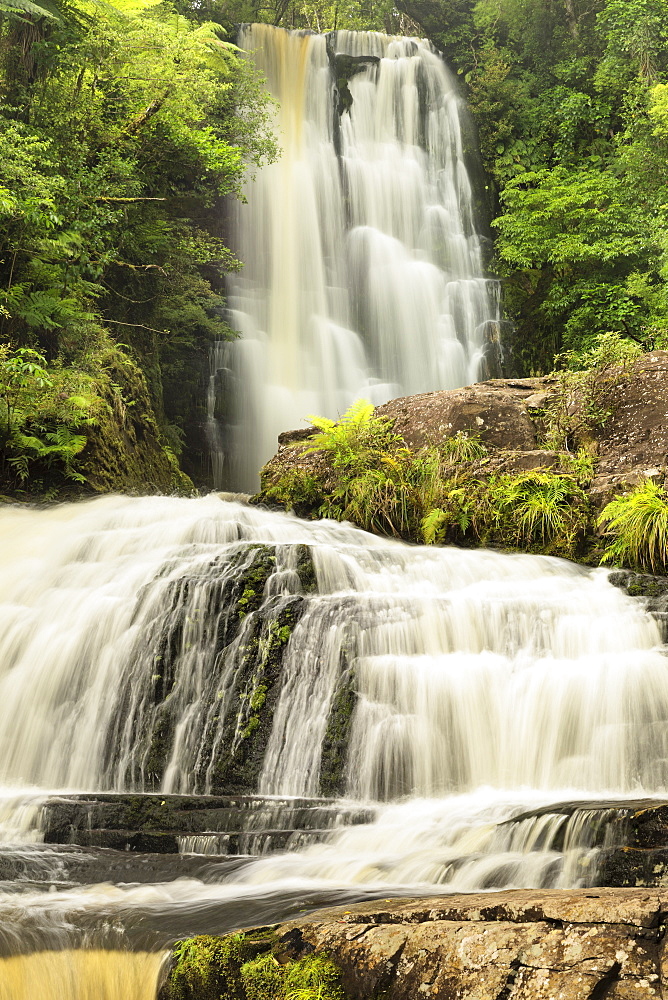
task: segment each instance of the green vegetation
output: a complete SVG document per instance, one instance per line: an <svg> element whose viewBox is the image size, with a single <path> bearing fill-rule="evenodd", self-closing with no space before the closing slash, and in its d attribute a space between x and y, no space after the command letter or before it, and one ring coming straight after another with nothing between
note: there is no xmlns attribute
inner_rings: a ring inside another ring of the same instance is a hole
<svg viewBox="0 0 668 1000"><path fill-rule="evenodd" d="M487 179L488 205L497 239L494 266L503 280L505 313L517 324L513 355L526 374L550 371L555 353L589 347L597 334L615 331L647 348L668 344L668 206L665 195L668 178L668 0L429 0L399 0L398 6L434 40L459 75L476 124Z"/></svg>
<svg viewBox="0 0 668 1000"><path fill-rule="evenodd" d="M289 507L298 502L304 513L350 521L370 531L427 543L487 544L573 556L578 552L589 525L589 503L580 483L594 468L589 456L564 453L566 468L558 471L534 470L514 475L498 473L489 463L486 448L477 436L458 431L440 444L410 451L387 420L374 417L368 403L356 403L341 420L341 431L328 426L304 444L294 444L295 462L287 467L266 467L260 496ZM299 481L305 482L307 489L299 496Z"/></svg>
<svg viewBox="0 0 668 1000"><path fill-rule="evenodd" d="M591 456L587 451L593 444L597 431L604 427L611 414L610 399L613 390L628 378L631 364L642 354L639 346L613 332L597 335L591 348L579 352L569 351L556 358L563 365L553 375L555 383L549 404L542 413L545 447L574 452L574 472L587 472L591 467Z"/></svg>
<svg viewBox="0 0 668 1000"><path fill-rule="evenodd" d="M598 520L598 525L604 529L606 538L611 541L603 555L603 561L657 573L666 573L668 569L668 493L651 480L647 480L625 495L617 497L604 508Z"/></svg>
<svg viewBox="0 0 668 1000"><path fill-rule="evenodd" d="M293 960L283 953L279 942L271 931L254 931L247 934L236 934L221 938L201 936L178 943L173 952L173 960L167 983L161 992L161 1000L266 1000L344 1000L340 971L331 959L323 954L310 954L298 960Z"/></svg>
<svg viewBox="0 0 668 1000"><path fill-rule="evenodd" d="M134 404L104 365L111 352L115 368L138 364L151 396L149 404L157 419L155 449L178 454L194 420L211 340L231 335L219 312L224 272L237 265L226 245L220 221L222 197L239 192L246 168L274 153L264 125L264 102L258 82L217 25L204 22L195 7L184 16L165 3L95 4L55 1L43 7L21 3L6 5L0 21L0 243L0 473L3 491L30 494L87 484L86 451L88 427L104 436L105 414Z"/></svg>

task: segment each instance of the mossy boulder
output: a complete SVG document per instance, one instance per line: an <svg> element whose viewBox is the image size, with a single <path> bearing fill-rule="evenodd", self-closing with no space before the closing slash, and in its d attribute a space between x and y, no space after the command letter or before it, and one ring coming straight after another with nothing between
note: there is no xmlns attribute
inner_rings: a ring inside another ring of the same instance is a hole
<svg viewBox="0 0 668 1000"><path fill-rule="evenodd" d="M345 1000L340 970L326 954L308 953L293 959L273 928L260 928L244 934L233 934L222 938L200 936L180 942L174 949L166 981L159 994L159 1000L287 1000L290 996L302 1000Z"/></svg>

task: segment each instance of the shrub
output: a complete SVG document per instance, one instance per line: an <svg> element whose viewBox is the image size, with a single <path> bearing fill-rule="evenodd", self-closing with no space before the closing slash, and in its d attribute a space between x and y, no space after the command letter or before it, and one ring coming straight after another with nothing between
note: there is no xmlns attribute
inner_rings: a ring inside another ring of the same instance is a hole
<svg viewBox="0 0 668 1000"><path fill-rule="evenodd" d="M311 437L306 453L317 451L324 451L330 454L334 468L363 471L368 464L370 457L400 442L400 438L392 432L393 421L374 416L374 405L365 400L357 400L338 421L312 415L308 417L319 432Z"/></svg>
<svg viewBox="0 0 668 1000"><path fill-rule="evenodd" d="M548 544L556 542L565 551L570 551L574 548L575 537L585 524L584 513L586 497L573 478L540 471L535 471L515 476L504 475L489 483L489 501L492 507L491 516L504 539L509 540L516 545Z"/></svg>
<svg viewBox="0 0 668 1000"><path fill-rule="evenodd" d="M606 549L601 561L625 564L634 568L655 571L665 571L668 567L668 493L651 480L647 480L626 495L615 497L603 510L598 519L598 526L604 528L605 535L612 540Z"/></svg>

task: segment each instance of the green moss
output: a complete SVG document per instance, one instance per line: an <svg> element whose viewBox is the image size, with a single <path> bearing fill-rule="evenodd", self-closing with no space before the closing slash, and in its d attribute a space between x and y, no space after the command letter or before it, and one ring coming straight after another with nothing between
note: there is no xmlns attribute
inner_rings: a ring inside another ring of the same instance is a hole
<svg viewBox="0 0 668 1000"><path fill-rule="evenodd" d="M173 950L172 966L167 981L160 995L162 1000L248 1000L241 976L241 967L260 951L269 950L273 943L273 935L255 936L236 934L222 938L207 936L199 936L180 942Z"/></svg>
<svg viewBox="0 0 668 1000"><path fill-rule="evenodd" d="M102 369L106 377L105 403L97 422L88 435L89 439L82 456L81 468L90 487L97 492L120 491L159 492L190 494L194 491L193 483L180 469L173 453L164 443L153 408L144 375L131 358L117 347L110 345L95 358L95 365Z"/></svg>
<svg viewBox="0 0 668 1000"><path fill-rule="evenodd" d="M286 1000L345 1000L345 994L341 985L341 972L331 958L322 954L310 954L289 966L285 981L285 994Z"/></svg>
<svg viewBox="0 0 668 1000"><path fill-rule="evenodd" d="M333 701L322 746L320 776L320 794L330 797L335 797L343 794L345 790L345 769L353 711L357 703L357 694L354 673L348 671L344 675Z"/></svg>
<svg viewBox="0 0 668 1000"><path fill-rule="evenodd" d="M298 575L302 589L304 593L313 593L317 588L317 577L311 551L309 547L305 545L299 545L297 548L297 566L296 571Z"/></svg>
<svg viewBox="0 0 668 1000"><path fill-rule="evenodd" d="M246 997L250 1000L273 1000L284 995L287 968L279 963L273 954L266 953L246 963L241 968L240 973Z"/></svg>
<svg viewBox="0 0 668 1000"><path fill-rule="evenodd" d="M249 547L255 549L255 554L252 565L243 573L243 590L236 603L237 617L242 618L259 608L263 600L266 583L268 579L275 570L276 560L275 551L271 547L259 545Z"/></svg>
<svg viewBox="0 0 668 1000"><path fill-rule="evenodd" d="M296 960L286 959L274 932L268 930L232 935L222 938L200 936L181 942L174 948L172 966L166 983L160 993L160 1000L346 1000L341 983L341 972L331 958L324 954L311 954Z"/></svg>

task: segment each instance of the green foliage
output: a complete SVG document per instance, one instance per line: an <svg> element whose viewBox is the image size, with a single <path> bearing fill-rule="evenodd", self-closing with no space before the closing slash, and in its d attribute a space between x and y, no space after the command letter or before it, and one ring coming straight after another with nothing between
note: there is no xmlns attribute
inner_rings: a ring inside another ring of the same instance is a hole
<svg viewBox="0 0 668 1000"><path fill-rule="evenodd" d="M454 435L445 439L441 446L441 452L445 460L454 463L479 461L487 455L487 450L478 435L470 435L463 431L457 431Z"/></svg>
<svg viewBox="0 0 668 1000"><path fill-rule="evenodd" d="M275 942L271 932L247 934L237 934L222 938L200 936L181 942L174 948L172 966L164 992L168 1000L282 1000L345 1000L339 969L326 954L311 954L297 961L277 960L273 952Z"/></svg>
<svg viewBox="0 0 668 1000"><path fill-rule="evenodd" d="M286 968L278 963L273 954L265 953L245 964L241 968L240 973L246 996L250 1000L274 1000L285 995Z"/></svg>
<svg viewBox="0 0 668 1000"><path fill-rule="evenodd" d="M649 478L624 496L618 496L605 506L598 519L598 526L604 530L605 537L609 542L602 560L646 571L665 573L668 569L668 493Z"/></svg>
<svg viewBox="0 0 668 1000"><path fill-rule="evenodd" d="M526 550L542 551L565 556L573 556L587 527L588 505L586 496L574 476L535 470L523 474L492 476L487 479L472 479L443 490L440 506L433 508L421 521L422 540L427 544L470 539L472 542Z"/></svg>
<svg viewBox="0 0 668 1000"><path fill-rule="evenodd" d="M345 1000L345 995L341 986L341 976L339 970L332 960L325 955L311 953L289 967L285 981L285 1000Z"/></svg>
<svg viewBox="0 0 668 1000"><path fill-rule="evenodd" d="M503 279L504 309L517 326L512 345L515 363L527 374L550 371L555 353L586 348L597 334L617 331L649 348L668 345L668 209L665 196L668 171L668 0L429 0L400 0L399 7L422 24L463 78L478 133L497 238L495 269Z"/></svg>
<svg viewBox="0 0 668 1000"><path fill-rule="evenodd" d="M221 198L240 193L245 171L275 153L266 120L267 99L250 65L212 22L195 23L168 7L145 0L98 3L43 0L51 18L22 5L23 14L0 19L0 157L4 165L0 193L0 343L37 349L52 364L72 371L88 372L102 322L119 342L127 344L144 368L157 414L174 447L179 448L199 400L211 340L232 336L221 314L224 272L239 266L221 236ZM59 441L39 435L44 447L66 449L61 431Z"/></svg>
<svg viewBox="0 0 668 1000"><path fill-rule="evenodd" d="M220 1000L221 995L232 1000L246 1000L239 981L239 971L246 957L243 935L233 935L226 938L200 936L177 943L173 951L173 965L170 973L168 989L169 1000Z"/></svg>
<svg viewBox="0 0 668 1000"><path fill-rule="evenodd" d="M76 371L66 369L59 365L48 366L45 358L35 350L24 348L13 350L0 344L0 473L22 484L35 469L51 468L65 478L83 483L84 477L76 467L76 459L87 443L87 436L80 431L95 424L104 404L98 393L98 387L92 379Z"/></svg>
<svg viewBox="0 0 668 1000"><path fill-rule="evenodd" d="M311 415L307 417L320 432L311 437L307 453L322 451L330 454L334 468L363 471L371 455L395 442L397 438L391 433L392 421L374 416L374 405L365 400L357 400L338 421Z"/></svg>
<svg viewBox="0 0 668 1000"><path fill-rule="evenodd" d="M302 512L351 521L368 531L427 543L489 544L572 556L576 553L588 524L588 501L581 487L593 474L593 458L583 449L573 456L568 469L558 473L539 470L513 475L490 474L488 452L478 436L460 431L444 439L441 444L411 451L383 420L374 421L372 407L356 405L340 431L333 422L312 418L321 431L310 439L321 446L317 449L310 443L300 449L305 461L317 451L324 451L330 460L323 466L289 464L287 471L269 473L263 494L287 506L298 504ZM314 484L307 494L297 494L300 481Z"/></svg>
<svg viewBox="0 0 668 1000"><path fill-rule="evenodd" d="M611 415L610 399L612 390L628 377L630 366L642 354L638 345L612 332L596 336L592 346L580 352L568 352L556 358L564 366L554 373L555 386L548 405L543 413L544 425L544 442L546 447L573 453L585 451L599 429L604 426Z"/></svg>
<svg viewBox="0 0 668 1000"><path fill-rule="evenodd" d="M502 476L490 482L488 503L493 521L492 533L513 541L516 546L529 547L538 544L541 548L548 547L556 542L564 554L574 551L578 533L585 529L586 496L572 477L545 472L534 471L517 476Z"/></svg>

